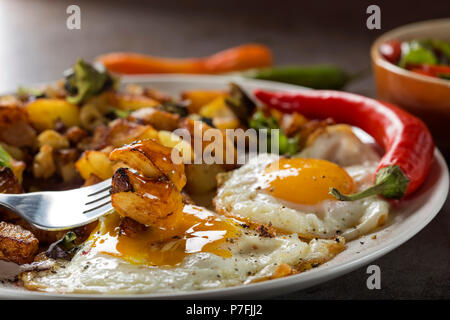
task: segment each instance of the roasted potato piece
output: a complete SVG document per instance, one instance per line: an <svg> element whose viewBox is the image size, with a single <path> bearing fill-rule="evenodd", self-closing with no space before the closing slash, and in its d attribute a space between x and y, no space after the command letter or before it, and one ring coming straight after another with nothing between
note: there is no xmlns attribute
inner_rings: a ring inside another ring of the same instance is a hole
<svg viewBox="0 0 450 320"><path fill-rule="evenodd" d="M36 228L23 219L12 211L0 207L0 221L4 221L12 224L17 225L31 232L38 240L40 244L49 244L54 242L61 238L67 231L48 231Z"/></svg>
<svg viewBox="0 0 450 320"><path fill-rule="evenodd" d="M103 180L94 174L91 174L88 179L86 179L83 185L83 187L89 186L102 182Z"/></svg>
<svg viewBox="0 0 450 320"><path fill-rule="evenodd" d="M181 211L183 207L183 200L181 194L174 184L165 177L156 178L148 178L133 172L125 168L120 168L113 175L111 197L113 208L123 217L128 217L144 225L159 225L163 224L166 218Z"/></svg>
<svg viewBox="0 0 450 320"><path fill-rule="evenodd" d="M77 126L75 126L68 129L65 134L66 137L71 143L76 144L78 143L88 135L88 133L84 130Z"/></svg>
<svg viewBox="0 0 450 320"><path fill-rule="evenodd" d="M143 90L143 94L147 97L151 98L158 101L162 103L171 101L171 97L160 91L150 88L146 88Z"/></svg>
<svg viewBox="0 0 450 320"><path fill-rule="evenodd" d="M48 145L43 145L40 149L39 153L35 157L33 161L33 168L32 166L33 174L34 178L45 178L45 179L50 177L54 174L56 170L56 166L54 161L53 152L53 148Z"/></svg>
<svg viewBox="0 0 450 320"><path fill-rule="evenodd" d="M40 135L36 138L38 139L39 147L41 147L46 144L50 146L54 149L59 149L68 148L69 146L69 140L64 136L54 130L46 130L39 134Z"/></svg>
<svg viewBox="0 0 450 320"><path fill-rule="evenodd" d="M190 90L182 93L181 95L182 99L188 101L188 107L189 113L198 113L201 108L215 99L221 97L225 97L229 95L227 91L215 90Z"/></svg>
<svg viewBox="0 0 450 320"><path fill-rule="evenodd" d="M104 180L111 178L113 174L113 162L109 158L109 153L101 151L85 151L79 160L75 164L76 168L84 180L89 179L91 175L95 175L101 179Z"/></svg>
<svg viewBox="0 0 450 320"><path fill-rule="evenodd" d="M28 115L26 111L22 107L14 106L6 106L2 105L0 108L0 141L15 147L23 147L27 146L30 147L34 146L36 137L36 132L30 124Z"/></svg>
<svg viewBox="0 0 450 320"><path fill-rule="evenodd" d="M122 161L132 168L137 170L147 177L152 178L156 178L163 175L169 178L179 191L182 189L186 183L186 177L184 171L184 165L182 162L178 164L173 162L172 153L172 149L164 146L152 140L146 140L141 142L132 144L114 150L110 155L110 159L114 161Z"/></svg>
<svg viewBox="0 0 450 320"><path fill-rule="evenodd" d="M179 127L185 129L189 132L191 139L191 145L194 152L194 157L196 158L205 160L203 157L205 150L210 151L210 154L214 157L215 163L221 165L228 170L235 168L237 163L237 152L233 141L228 137L226 135L225 131L218 129L212 127L203 122L188 118L184 118L180 120ZM214 144L216 136L221 138L221 143ZM194 147L197 145L201 146L201 150L198 150ZM200 151L201 151L201 154L196 154ZM208 133L212 136L208 137ZM212 139L208 142L208 138Z"/></svg>
<svg viewBox="0 0 450 320"><path fill-rule="evenodd" d="M225 101L225 97L219 97L200 108L199 113L202 117L211 118L215 127L219 129L234 129L240 127L240 122L233 111L230 109Z"/></svg>
<svg viewBox="0 0 450 320"><path fill-rule="evenodd" d="M175 148L175 149L179 150L183 158L183 163L191 163L194 159L194 153L191 146L189 142L185 141L180 137L172 132L162 130L158 132L158 142L164 146L171 148Z"/></svg>
<svg viewBox="0 0 450 320"><path fill-rule="evenodd" d="M180 117L178 114L167 112L158 108L142 108L131 113L127 119L127 120L138 123L151 126L157 130L166 130L171 131L175 130L178 126L178 122Z"/></svg>
<svg viewBox="0 0 450 320"><path fill-rule="evenodd" d="M46 99L38 99L28 104L26 107L30 120L34 127L40 131L48 129L54 129L55 123L59 118L65 125L67 127L75 126L79 124L79 107L70 103L63 99Z"/></svg>
<svg viewBox="0 0 450 320"><path fill-rule="evenodd" d="M186 188L189 193L194 194L202 194L206 193L215 189L217 184L216 179L216 175L220 173L225 172L225 168L221 165L215 164L208 165L208 164L203 163L201 164L189 164L185 166L187 181Z"/></svg>
<svg viewBox="0 0 450 320"><path fill-rule="evenodd" d="M80 122L80 125L83 129L91 131L95 129L97 127L103 124L105 124L109 121L104 116L100 110L93 105L91 104L85 104L85 105L81 107L80 112L79 118Z"/></svg>
<svg viewBox="0 0 450 320"><path fill-rule="evenodd" d="M121 234L124 234L129 237L133 238L140 233L146 230L146 226L128 217L123 217L125 218L122 218L119 226Z"/></svg>
<svg viewBox="0 0 450 320"><path fill-rule="evenodd" d="M157 131L150 126L141 125L121 119L118 119L109 124L109 131L107 140L107 144L112 146L119 147L131 143L135 141L147 139L153 139L157 138Z"/></svg>
<svg viewBox="0 0 450 320"><path fill-rule="evenodd" d="M59 149L61 150L56 150L54 155L55 161L56 166L58 174L63 178L63 181L68 182L74 180L77 176L77 172L75 167L75 163L78 159L79 153L76 149Z"/></svg>
<svg viewBox="0 0 450 320"><path fill-rule="evenodd" d="M294 135L300 131L306 124L308 121L304 116L296 112L289 114L284 114L281 120L280 126L283 131L286 135L290 137Z"/></svg>
<svg viewBox="0 0 450 320"><path fill-rule="evenodd" d="M116 93L114 98L112 102L113 106L119 109L124 110L135 110L143 108L160 106L160 102L152 98L146 96L127 93Z"/></svg>
<svg viewBox="0 0 450 320"><path fill-rule="evenodd" d="M22 185L20 183L18 179L14 174L12 170L8 167L4 167L0 169L0 193L10 193L14 194L23 193Z"/></svg>
<svg viewBox="0 0 450 320"><path fill-rule="evenodd" d="M13 262L20 264L28 263L32 262L38 250L39 241L31 232L17 225L15 225L2 221L4 222L0 222L0 259Z"/></svg>

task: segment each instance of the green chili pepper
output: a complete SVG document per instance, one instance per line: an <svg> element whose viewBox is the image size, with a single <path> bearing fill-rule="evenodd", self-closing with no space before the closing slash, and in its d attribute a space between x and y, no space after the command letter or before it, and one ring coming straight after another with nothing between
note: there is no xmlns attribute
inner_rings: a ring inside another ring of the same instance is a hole
<svg viewBox="0 0 450 320"><path fill-rule="evenodd" d="M285 66L269 68L253 69L241 73L242 76L250 78L268 80L286 83L303 86L315 89L342 89L348 82L354 78L347 73L340 67L333 65L313 65L311 66Z"/></svg>
<svg viewBox="0 0 450 320"><path fill-rule="evenodd" d="M399 199L403 197L410 181L398 166L394 165L392 166L384 167L378 171L376 178L375 185L365 190L355 194L349 195L344 195L334 188L330 188L330 193L340 201L352 201L378 194L388 199Z"/></svg>

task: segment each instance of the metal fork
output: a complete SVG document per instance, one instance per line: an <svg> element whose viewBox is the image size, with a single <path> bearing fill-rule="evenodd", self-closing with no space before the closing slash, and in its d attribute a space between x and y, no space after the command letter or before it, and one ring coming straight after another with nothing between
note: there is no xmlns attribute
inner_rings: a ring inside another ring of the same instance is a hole
<svg viewBox="0 0 450 320"><path fill-rule="evenodd" d="M49 230L64 230L69 229L87 224L108 213L113 210L110 193L111 185L111 179L99 183L91 186L65 191L59 191L41 192L22 194L0 194L0 206L4 207L13 211L33 225L40 229Z"/></svg>

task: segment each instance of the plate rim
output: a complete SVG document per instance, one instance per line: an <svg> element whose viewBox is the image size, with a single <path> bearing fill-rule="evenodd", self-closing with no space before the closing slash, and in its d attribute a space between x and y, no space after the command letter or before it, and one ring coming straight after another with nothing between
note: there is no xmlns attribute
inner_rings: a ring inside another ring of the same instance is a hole
<svg viewBox="0 0 450 320"><path fill-rule="evenodd" d="M387 242L383 242L369 249L367 254L343 262L336 266L327 266L287 277L249 284L245 284L231 287L171 293L111 294L104 293L95 294L49 293L45 292L31 291L21 288L0 288L0 299L134 299L215 299L239 296L247 296L251 294L262 294L274 291L289 288L288 291L295 291L294 286L300 282L308 283L301 290L314 285L325 282L343 275L371 262L395 249L406 242L427 226L441 210L447 198L449 189L449 172L447 164L441 153L436 147L434 152L435 164L443 173L436 182L438 185L437 190L447 191L433 194L433 201L428 209L430 213L418 223L414 225L412 230L398 234ZM237 76L222 76L177 74L165 75L155 75L126 76L121 78L121 84L167 81L178 82L186 81L190 82L201 81L215 82L223 84L232 81L243 83L251 83L255 85L272 86L274 90L290 91L310 89L294 85L285 84L264 80L247 79Z"/></svg>

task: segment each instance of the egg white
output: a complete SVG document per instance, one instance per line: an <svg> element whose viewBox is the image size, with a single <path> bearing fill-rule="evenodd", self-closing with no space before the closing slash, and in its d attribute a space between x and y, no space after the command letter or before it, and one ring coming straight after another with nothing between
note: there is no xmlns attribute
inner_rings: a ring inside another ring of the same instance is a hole
<svg viewBox="0 0 450 320"><path fill-rule="evenodd" d="M220 176L220 187L214 200L217 210L258 223L271 224L273 227L293 233L264 238L254 230L243 227L234 239L225 244L232 254L231 258L224 258L209 252L198 252L185 256L181 263L172 267L159 267L130 263L120 258L109 255L93 249L91 240L86 242L70 262L57 260L50 270L25 272L19 276L27 289L49 292L68 293L97 293L120 294L145 293L167 293L228 287L272 278L281 264L287 264L297 272L301 272L331 259L345 248L345 239L337 234L352 239L371 231L387 218L390 204L376 196L352 202L325 201L317 206L304 206L284 203L266 193L258 192L257 187L266 166L280 157L275 155L265 154L251 159L249 163L234 171ZM345 129L334 135L328 129L310 140L305 150L297 156L320 158L334 162L344 167L352 178L358 191L371 185L378 157L375 152L363 144ZM300 239L298 235L311 240Z"/></svg>
<svg viewBox="0 0 450 320"><path fill-rule="evenodd" d="M301 271L329 260L345 248L345 240L341 237L331 240L313 240L308 243L299 239L297 235L293 234L286 236L262 237L256 232L243 227L240 235L227 245L232 253L231 258L225 258L206 252L200 252L186 256L181 264L173 267L156 267L144 265L131 264L123 259L92 250L90 241L86 242L70 262L66 261L57 261L56 265L50 270L37 272L36 271L23 273L21 279L27 289L49 292L68 293L99 293L120 294L143 293L164 293L219 288L249 283L270 278L281 264L287 264L296 270Z"/></svg>
<svg viewBox="0 0 450 320"><path fill-rule="evenodd" d="M377 196L349 202L330 200L323 201L317 205L301 205L284 201L273 196L263 191L264 179L264 170L269 164L279 159L279 155L269 154L260 154L250 160L247 164L236 170L220 175L218 180L220 185L214 201L216 211L242 218L246 218L257 223L270 224L275 228L285 231L296 233L305 238L329 238L340 234L348 240L353 239L367 233L381 225L386 221L389 211L389 203ZM377 154L353 135L351 131L343 130L339 134L340 139L326 131L313 142L301 153L296 157L314 157L335 162L340 165L351 163L352 165L343 167L355 182L356 191L360 191L372 185L373 177L379 158Z"/></svg>

